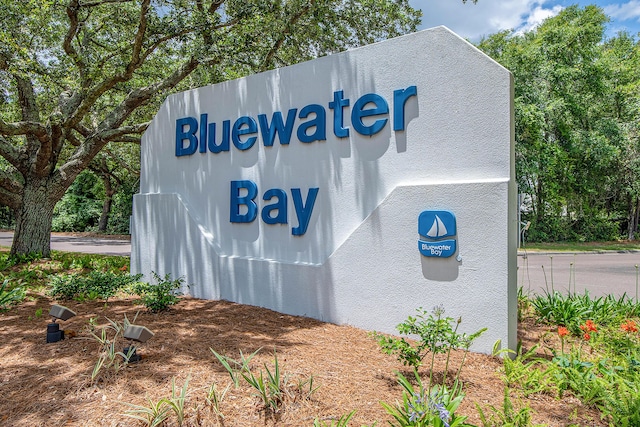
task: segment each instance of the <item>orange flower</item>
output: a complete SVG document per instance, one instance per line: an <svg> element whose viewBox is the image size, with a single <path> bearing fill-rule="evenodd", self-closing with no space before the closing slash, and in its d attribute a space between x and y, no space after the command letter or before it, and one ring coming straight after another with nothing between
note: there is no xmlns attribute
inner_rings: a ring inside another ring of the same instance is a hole
<svg viewBox="0 0 640 427"><path fill-rule="evenodd" d="M118 270L122 271L126 271L128 270L128 266L126 265L124 265Z"/></svg>
<svg viewBox="0 0 640 427"><path fill-rule="evenodd" d="M580 326L580 329L586 333L591 332L597 332L597 328L595 324L594 324L592 320L587 320L584 324Z"/></svg>
<svg viewBox="0 0 640 427"><path fill-rule="evenodd" d="M588 341L588 339L589 341L591 337L589 333L587 332L585 332L583 336L584 340Z"/></svg>
<svg viewBox="0 0 640 427"><path fill-rule="evenodd" d="M559 326L557 331L559 336L562 338L569 334L569 330L565 327L563 326Z"/></svg>
<svg viewBox="0 0 640 427"><path fill-rule="evenodd" d="M637 332L638 330L638 328L636 324L633 320L627 320L626 322L621 325L621 329L627 332Z"/></svg>

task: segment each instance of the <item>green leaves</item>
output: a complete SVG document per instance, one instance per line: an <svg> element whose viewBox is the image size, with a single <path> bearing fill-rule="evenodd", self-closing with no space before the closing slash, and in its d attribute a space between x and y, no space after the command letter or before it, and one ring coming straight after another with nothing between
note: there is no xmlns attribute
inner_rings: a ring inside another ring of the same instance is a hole
<svg viewBox="0 0 640 427"><path fill-rule="evenodd" d="M152 312L158 312L167 310L171 306L176 304L179 300L180 290L185 282L183 277L171 280L171 274L167 274L163 277L152 271L156 283L153 284L141 282L137 283L133 286L133 291L140 296L143 304Z"/></svg>
<svg viewBox="0 0 640 427"><path fill-rule="evenodd" d="M140 279L142 275L131 275L109 271L92 270L88 274L82 273L59 274L52 276L49 282L50 288L49 293L51 296L63 299L75 299L79 300L88 299L101 299L106 302L118 292L128 290L129 286L133 285Z"/></svg>
<svg viewBox="0 0 640 427"><path fill-rule="evenodd" d="M331 420L331 422L325 422L318 419L318 418L314 419L313 427L347 427L351 419L355 414L356 410L354 410L346 414L344 414L337 420Z"/></svg>
<svg viewBox="0 0 640 427"><path fill-rule="evenodd" d="M640 375L640 337L637 326L638 304L625 296L618 298L611 296L592 299L586 294L582 296L572 295L565 297L557 293L536 297L533 302L539 321L558 322L563 321L573 335L568 334L565 328L558 328L557 333L561 343L560 351L555 343L549 349L554 358L536 356L542 350L536 345L524 354L520 349L514 358L503 358L506 385L517 389L526 396L535 393L555 394L560 397L569 392L584 404L597 408L608 425L621 425L630 426L637 422L640 405L638 390ZM548 343L550 336L543 336L541 343Z"/></svg>
<svg viewBox="0 0 640 427"><path fill-rule="evenodd" d="M45 239L34 241L32 235L49 235L53 208L76 178L108 144L136 143L166 96L173 92L244 76L276 67L288 65L415 30L419 23L420 12L412 8L407 0L283 0L74 1L6 1L2 3L3 18L0 24L0 151L0 203L16 212L16 233L13 253L40 252L44 257L50 254L50 243ZM75 228L79 224L88 225L91 215L84 215L69 222L61 221L60 228ZM100 170L114 178L118 175L110 168ZM65 200L65 205L79 205L79 200Z"/></svg>
<svg viewBox="0 0 640 427"><path fill-rule="evenodd" d="M264 410L272 414L279 412L282 408L286 398L290 396L287 386L287 376L282 373L276 353L274 349L274 362L272 370L264 363L264 372L262 369L256 374L249 365L250 360L262 349L257 350L248 357L245 357L240 350L240 360L235 360L217 353L214 349L210 349L219 361L228 372L236 388L239 386L239 380L241 376L246 383L252 387L260 401ZM304 393L303 386L309 382L305 381L298 384L298 392ZM311 376L308 397L314 391L312 378Z"/></svg>
<svg viewBox="0 0 640 427"><path fill-rule="evenodd" d="M461 385L456 381L451 388L437 385L432 388L424 387L418 372L414 370L416 387L404 376L397 372L398 382L403 387L402 402L394 405L384 402L380 402L383 407L395 421L389 421L389 424L395 427L448 427L463 426L467 417L456 415L455 412L461 404L464 397Z"/></svg>
<svg viewBox="0 0 640 427"><path fill-rule="evenodd" d="M624 319L640 315L640 305L625 295L618 297L610 295L595 298L591 298L588 293L565 295L557 292L549 292L533 297L531 303L540 321L555 325L567 326L575 335L580 333L580 325L589 319L600 325L607 325L620 322Z"/></svg>
<svg viewBox="0 0 640 427"><path fill-rule="evenodd" d="M171 393L171 397L161 399L155 402L148 398L148 405L136 405L124 402L125 404L132 408L123 415L145 422L148 427L160 426L169 418L172 412L176 415L176 419L178 426L182 426L185 420L185 405L189 380L191 376L188 376L179 392L176 391L175 378L172 378Z"/></svg>
<svg viewBox="0 0 640 427"><path fill-rule="evenodd" d="M528 195L523 220L532 222L527 237L533 241L572 241L615 240L626 234L631 239L637 229L638 194L638 123L640 118L638 85L640 81L638 61L640 46L637 40L624 33L605 41L607 17L598 6L579 7L575 5L564 9L556 16L546 19L539 27L525 34L497 33L480 42L479 47L513 73L515 82L516 174L520 191Z"/></svg>
<svg viewBox="0 0 640 427"><path fill-rule="evenodd" d="M456 332L462 319L455 320L449 317L442 317L445 310L441 307L436 307L431 314L422 308L416 309L418 316L408 316L407 320L396 327L399 333L403 335L420 337L417 344L412 344L404 338L389 337L378 333L373 334L378 341L382 351L388 354L396 354L398 358L403 364L418 367L422 364L422 360L430 353L433 355L447 353L452 349L469 349L472 342L487 329L484 328L470 335Z"/></svg>
<svg viewBox="0 0 640 427"><path fill-rule="evenodd" d="M12 305L20 303L24 299L26 295L26 291L23 287L17 286L9 288L10 280L6 278L0 285L0 310L5 310L9 309Z"/></svg>

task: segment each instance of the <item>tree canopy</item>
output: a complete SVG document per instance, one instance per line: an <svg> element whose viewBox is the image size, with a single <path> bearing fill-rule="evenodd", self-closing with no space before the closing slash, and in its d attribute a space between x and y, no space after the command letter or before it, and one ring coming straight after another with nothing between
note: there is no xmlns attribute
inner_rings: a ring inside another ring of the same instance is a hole
<svg viewBox="0 0 640 427"><path fill-rule="evenodd" d="M531 221L530 238L540 241L567 240L600 240L617 239L623 234L633 239L638 227L639 206L640 134L640 43L625 32L607 40L605 33L608 18L598 6L571 6L543 22L538 28L523 34L507 31L492 35L481 42L478 46L513 73L515 82L516 152L516 172L520 192L525 193L525 218Z"/></svg>
<svg viewBox="0 0 640 427"><path fill-rule="evenodd" d="M159 104L172 91L217 82L293 63L413 31L420 22L420 12L412 8L407 0L33 0L14 1L1 0L3 15L0 25L0 131L0 204L10 207L15 214L16 222L12 253L49 253L49 238L54 207L79 174L93 162L96 167L105 163L94 159L108 145L137 142Z"/></svg>
<svg viewBox="0 0 640 427"><path fill-rule="evenodd" d="M0 0L2 7L0 58L0 204L12 209L16 232L11 253L48 253L52 216L83 214L53 222L59 230L90 226L105 231L112 204L130 210L129 195L136 190L138 160L136 145L152 116L169 93L227 80L367 44L415 30L420 23L420 12L413 9L406 0L84 0ZM485 38L478 46L512 72L515 80L516 172L520 192L526 194L524 219L532 222L528 239L542 241L636 238L640 214L640 40L628 32L606 37L608 18L598 6L570 6L527 33L504 31ZM128 212L123 212L114 223L126 228ZM88 169L94 176L85 175L71 188L79 174Z"/></svg>

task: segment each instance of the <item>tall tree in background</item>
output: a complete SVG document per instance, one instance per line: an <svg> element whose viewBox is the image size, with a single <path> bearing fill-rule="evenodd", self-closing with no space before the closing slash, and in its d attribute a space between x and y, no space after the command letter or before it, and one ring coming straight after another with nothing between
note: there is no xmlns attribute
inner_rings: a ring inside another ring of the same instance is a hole
<svg viewBox="0 0 640 427"><path fill-rule="evenodd" d="M607 116L616 124L609 127L613 130L611 137L615 141L618 148L616 174L618 178L615 184L613 199L618 201L621 212L626 208L626 224L625 237L636 240L640 217L640 43L627 33L621 33L616 37L601 45L603 53L602 60L603 66L607 71L607 97L605 102L607 106Z"/></svg>
<svg viewBox="0 0 640 427"><path fill-rule="evenodd" d="M608 20L601 8L571 6L544 22L537 28L524 34L504 32L493 35L482 41L479 47L511 71L515 80L516 150L516 172L520 191L529 195L530 212L526 213L532 222L529 236L537 241L614 239L622 235L623 228L631 237L637 228L638 200L639 144L638 125L640 118L638 103L639 66L638 61L639 43L626 33L605 41L605 31Z"/></svg>
<svg viewBox="0 0 640 427"><path fill-rule="evenodd" d="M407 0L55 0L0 0L3 17L0 21L0 131L0 204L11 207L17 221L11 254L39 253L47 257L50 251L50 232L54 207L78 175L86 169L107 144L136 143L159 104L169 92L207 83L213 83L369 43L415 30L421 14L409 6Z"/></svg>

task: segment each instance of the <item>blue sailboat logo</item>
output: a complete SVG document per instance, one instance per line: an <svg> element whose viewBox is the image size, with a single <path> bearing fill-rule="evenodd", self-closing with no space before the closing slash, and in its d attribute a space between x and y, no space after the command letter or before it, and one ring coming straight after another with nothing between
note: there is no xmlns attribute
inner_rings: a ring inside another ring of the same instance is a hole
<svg viewBox="0 0 640 427"><path fill-rule="evenodd" d="M444 258L452 256L456 251L457 242L456 239L445 239L455 236L457 232L455 215L449 211L425 211L420 214L418 224L418 229L419 233L422 238L418 240L418 247L421 254L428 257L437 257Z"/></svg>

